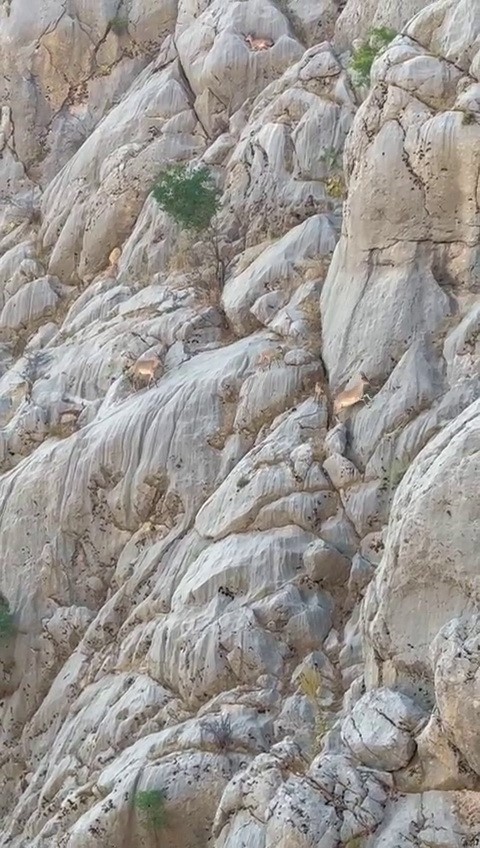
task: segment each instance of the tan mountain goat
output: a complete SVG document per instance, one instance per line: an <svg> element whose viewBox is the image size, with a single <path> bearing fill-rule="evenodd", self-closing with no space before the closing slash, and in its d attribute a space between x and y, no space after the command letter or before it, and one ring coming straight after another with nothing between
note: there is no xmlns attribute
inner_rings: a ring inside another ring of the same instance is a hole
<svg viewBox="0 0 480 848"><path fill-rule="evenodd" d="M143 354L134 362L128 366L127 370L135 390L146 383L148 388L157 383L159 375L159 370L161 366L161 359L156 353L148 353Z"/></svg>
<svg viewBox="0 0 480 848"><path fill-rule="evenodd" d="M109 264L110 268L117 269L118 267L118 263L121 257L122 252L119 247L115 247L111 252L109 256Z"/></svg>
<svg viewBox="0 0 480 848"><path fill-rule="evenodd" d="M278 362L284 358L284 353L280 347L274 349L270 348L262 351L257 358L255 363L256 367L260 370L265 370L270 368L274 362Z"/></svg>
<svg viewBox="0 0 480 848"><path fill-rule="evenodd" d="M271 48L274 44L273 40L269 38L255 38L252 34L248 34L245 38L246 43L248 44L251 50L257 52L265 50Z"/></svg>
<svg viewBox="0 0 480 848"><path fill-rule="evenodd" d="M364 402L370 398L366 391L367 387L370 387L370 382L363 372L359 372L358 378L356 379L351 388L343 390L334 400L333 409L335 415L336 415L343 410L351 407L361 402Z"/></svg>

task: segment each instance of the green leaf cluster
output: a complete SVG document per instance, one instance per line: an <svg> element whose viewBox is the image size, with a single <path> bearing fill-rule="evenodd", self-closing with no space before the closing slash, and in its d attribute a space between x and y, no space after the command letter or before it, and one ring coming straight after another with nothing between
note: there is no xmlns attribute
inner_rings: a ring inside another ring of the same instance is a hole
<svg viewBox="0 0 480 848"><path fill-rule="evenodd" d="M160 176L152 191L153 196L162 209L169 214L183 229L199 232L208 229L219 207L219 192L207 167L203 166L191 168L181 165L171 167Z"/></svg>
<svg viewBox="0 0 480 848"><path fill-rule="evenodd" d="M356 82L361 85L369 85L371 69L374 61L381 51L387 47L397 34L394 30L387 27L379 27L371 30L366 41L354 52L350 65L350 69Z"/></svg>
<svg viewBox="0 0 480 848"><path fill-rule="evenodd" d="M148 827L155 831L159 831L165 827L167 820L167 815L165 807L165 793L161 790L153 789L151 790L138 791L135 795L135 805L137 809L143 816Z"/></svg>

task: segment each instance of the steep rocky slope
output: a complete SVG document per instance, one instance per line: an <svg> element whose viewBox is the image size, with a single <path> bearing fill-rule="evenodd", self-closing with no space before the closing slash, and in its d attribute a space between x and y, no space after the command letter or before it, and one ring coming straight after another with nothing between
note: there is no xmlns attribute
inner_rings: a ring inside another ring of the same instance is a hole
<svg viewBox="0 0 480 848"><path fill-rule="evenodd" d="M480 831L480 636L478 548L480 540L480 2L476 0L347 0L214 0L210 4L167 0L4 0L0 8L1 125L0 192L0 588L15 623L0 643L2 847L35 848L457 848L477 845ZM220 296L206 243L191 244L150 196L157 174L174 162L204 162L222 190L218 224L226 279ZM391 27L399 34L373 64L370 86L357 86L348 71L350 54L374 27ZM149 386L134 382L128 367L147 351L159 356L161 375ZM338 412L338 394L365 374L369 385L364 401ZM162 792L162 821L156 826L135 801L147 792ZM246 36L269 39L268 49L256 49Z"/></svg>

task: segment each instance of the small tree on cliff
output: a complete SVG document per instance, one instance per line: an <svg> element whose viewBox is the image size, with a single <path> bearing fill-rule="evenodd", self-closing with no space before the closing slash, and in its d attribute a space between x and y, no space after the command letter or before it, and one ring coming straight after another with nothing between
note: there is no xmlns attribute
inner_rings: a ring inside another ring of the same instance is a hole
<svg viewBox="0 0 480 848"><path fill-rule="evenodd" d="M183 164L171 167L160 175L152 191L153 196L161 208L184 230L194 236L203 236L204 242L215 265L215 272L219 287L223 287L224 277L224 266L220 252L218 227L215 219L219 209L220 195L207 166L188 167Z"/></svg>
<svg viewBox="0 0 480 848"><path fill-rule="evenodd" d="M207 230L211 225L219 205L219 194L208 168L201 166L189 169L187 166L179 165L170 168L161 174L152 192L155 199L159 204L182 228L194 231L198 233Z"/></svg>
<svg viewBox="0 0 480 848"><path fill-rule="evenodd" d="M387 27L379 27L371 30L368 34L367 38L354 52L349 66L355 84L365 86L370 85L370 79L371 69L374 61L377 57L390 43L395 38L397 34L394 30Z"/></svg>

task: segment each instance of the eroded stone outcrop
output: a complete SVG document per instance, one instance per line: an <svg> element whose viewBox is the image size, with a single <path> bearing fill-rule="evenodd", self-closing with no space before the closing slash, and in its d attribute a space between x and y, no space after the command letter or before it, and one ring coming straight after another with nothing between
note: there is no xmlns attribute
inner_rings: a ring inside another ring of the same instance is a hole
<svg viewBox="0 0 480 848"><path fill-rule="evenodd" d="M337 848L341 846L459 848L474 844L480 819L478 708L478 480L480 385L478 276L480 139L480 11L472 0L373 2L191 3L145 0L88 4L9 0L1 5L0 61L3 99L0 117L0 588L2 596L0 659L2 820L0 844L14 848L154 848ZM221 289L204 239L182 234L149 194L158 173L173 163L195 161L208 166L222 194L217 224L224 282ZM358 87L347 67L352 47L378 25L399 32L373 64L369 91ZM150 791L162 793L161 833L136 802ZM134 364L149 358L157 364L151 380L137 379ZM346 404L335 403L343 389L361 385L361 392Z"/></svg>

